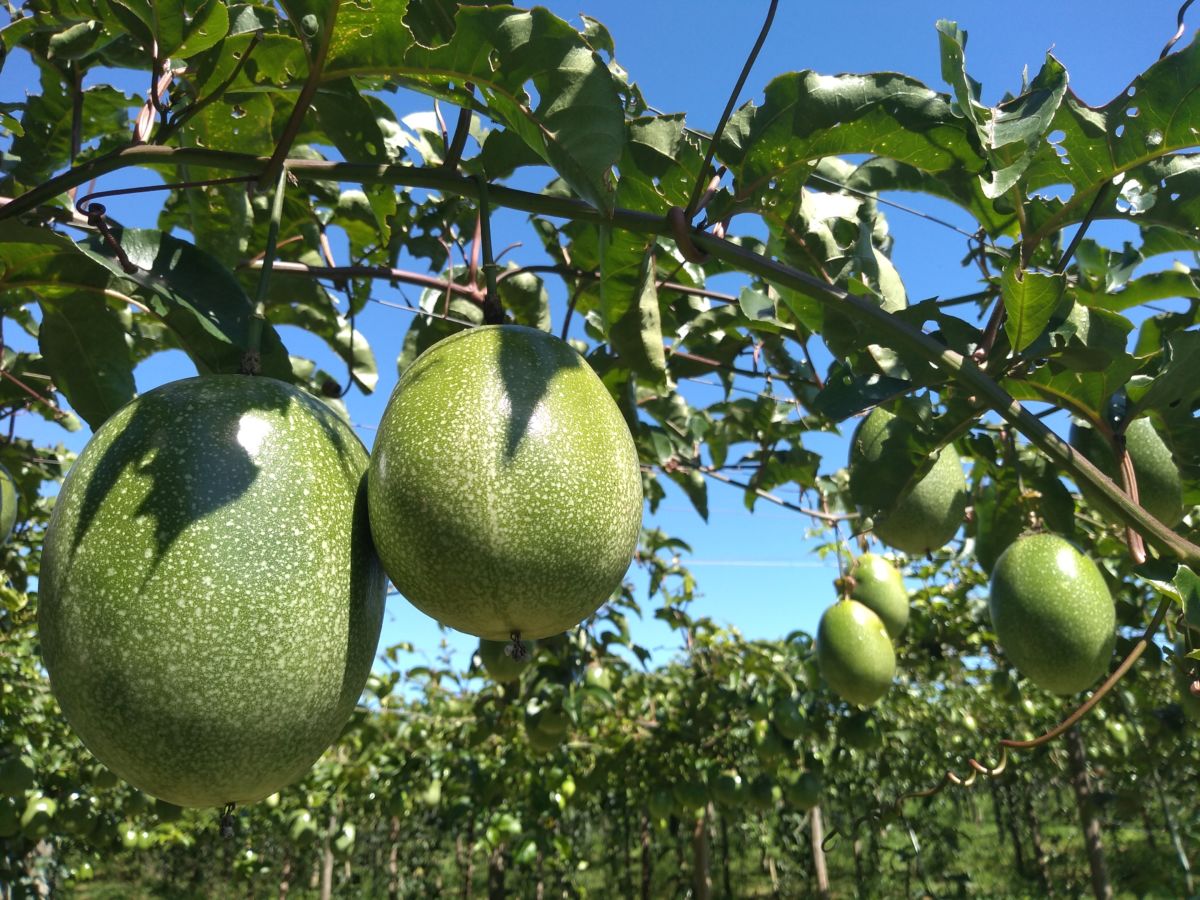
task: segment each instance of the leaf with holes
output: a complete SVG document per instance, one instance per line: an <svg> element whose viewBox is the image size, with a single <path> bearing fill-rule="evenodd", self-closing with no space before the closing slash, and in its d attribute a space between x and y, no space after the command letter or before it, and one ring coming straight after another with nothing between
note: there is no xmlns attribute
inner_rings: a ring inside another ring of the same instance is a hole
<svg viewBox="0 0 1200 900"><path fill-rule="evenodd" d="M991 174L979 176L984 195L992 200L1008 192L1027 170L1050 127L1067 89L1067 72L1060 62L1049 55L1035 79L1020 96L1007 100L994 108L985 107L978 102L979 86L966 72L965 63L966 34L955 23L944 20L937 23L942 56L942 74L954 90L958 108L971 124L988 160Z"/></svg>
<svg viewBox="0 0 1200 900"><path fill-rule="evenodd" d="M1014 353L1021 352L1038 338L1054 316L1064 296L1065 278L1059 275L1049 275L1021 270L1015 262L1006 268L1001 281L1002 296L1006 314L1005 330Z"/></svg>
<svg viewBox="0 0 1200 900"><path fill-rule="evenodd" d="M985 167L961 118L955 116L947 98L909 77L888 73L828 76L808 71L780 76L768 84L762 106L745 105L730 119L719 146L719 158L729 166L735 178L734 208L764 209L784 197L799 197L800 189L818 160L825 156L865 153L893 159L929 173L960 169L979 174ZM712 212L718 219L728 215L728 210L718 207Z"/></svg>
<svg viewBox="0 0 1200 900"><path fill-rule="evenodd" d="M1144 213L1156 206L1162 189L1158 179L1151 181L1132 171L1146 163L1197 145L1196 122L1200 121L1200 94L1195 87L1200 81L1200 40L1194 39L1189 46L1158 61L1131 82L1129 89L1101 108L1091 107L1069 90L1054 117L1051 132L1063 134L1057 145L1043 144L1026 173L1031 189L1066 183L1076 192L1058 218L1066 218L1069 211L1077 215L1093 201L1097 191L1123 174L1128 173L1121 188L1128 193L1135 184L1138 192L1154 195L1139 198ZM1139 208L1109 198L1101 214L1139 217Z"/></svg>

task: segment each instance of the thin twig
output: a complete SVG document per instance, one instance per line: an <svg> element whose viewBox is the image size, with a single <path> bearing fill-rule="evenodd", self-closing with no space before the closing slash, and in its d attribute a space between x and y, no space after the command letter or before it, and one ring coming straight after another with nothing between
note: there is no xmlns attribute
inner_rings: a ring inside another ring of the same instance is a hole
<svg viewBox="0 0 1200 900"><path fill-rule="evenodd" d="M1185 15L1188 9L1195 0L1185 0L1177 12L1177 29L1171 38L1167 41L1160 54L1159 58L1160 60L1166 57L1172 48L1181 38L1185 31Z"/></svg>
<svg viewBox="0 0 1200 900"><path fill-rule="evenodd" d="M490 209L487 180L482 176L477 176L479 207L478 227L483 258L482 265L485 281L485 293L483 307L485 324L497 325L505 323L505 314L497 286L497 267L494 256L491 232Z"/></svg>
<svg viewBox="0 0 1200 900"><path fill-rule="evenodd" d="M0 369L0 377L5 378L31 397L49 408L56 419L66 418L68 414L64 411L52 400L42 395L28 385L23 381L4 369Z"/></svg>
<svg viewBox="0 0 1200 900"><path fill-rule="evenodd" d="M161 124L155 142L162 144L189 120L215 100L223 96L225 92L236 80L252 54L262 41L262 31L255 31L249 43L228 76L205 97L197 99Z"/></svg>
<svg viewBox="0 0 1200 900"><path fill-rule="evenodd" d="M700 472L705 475L726 484L746 490L751 490L759 497L789 510L827 522L833 523L858 519L858 513L834 514L815 509L805 507L789 502L778 496L730 478L711 466L697 465L693 466L682 463L676 463L679 468L690 468Z"/></svg>
<svg viewBox="0 0 1200 900"><path fill-rule="evenodd" d="M1055 274L1061 275L1065 273L1076 250L1110 192L1112 184L1106 183L1097 192L1071 240L1059 260L1055 268Z"/></svg>
<svg viewBox="0 0 1200 900"><path fill-rule="evenodd" d="M779 0L771 0L767 15L759 35L745 63L711 139L696 182L686 209L686 218L689 222L694 217L701 194L709 179L709 171L721 136L756 59L770 30L777 8Z"/></svg>

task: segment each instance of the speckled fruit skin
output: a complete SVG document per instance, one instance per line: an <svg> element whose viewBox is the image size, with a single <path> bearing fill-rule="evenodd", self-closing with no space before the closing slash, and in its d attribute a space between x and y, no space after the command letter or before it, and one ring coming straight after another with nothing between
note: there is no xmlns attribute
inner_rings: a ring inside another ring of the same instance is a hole
<svg viewBox="0 0 1200 900"><path fill-rule="evenodd" d="M1148 418L1134 419L1126 428L1126 449L1132 461L1139 491L1139 502L1146 510L1169 526L1177 525L1184 515L1182 484L1178 468L1170 451ZM1073 424L1069 433L1070 443L1113 480L1119 480L1115 456L1107 440L1091 428ZM1090 492L1086 495L1092 503L1101 503Z"/></svg>
<svg viewBox="0 0 1200 900"><path fill-rule="evenodd" d="M1036 534L1017 539L1000 557L991 575L989 605L993 626L1002 649L1019 671L1041 688L1060 695L1074 694L1090 686L1107 670L1115 642L1115 609L1111 594L1098 567L1063 538L1050 534Z"/></svg>
<svg viewBox="0 0 1200 900"><path fill-rule="evenodd" d="M429 348L404 372L381 421L367 477L371 529L387 572L399 591L416 607L449 627L492 640L507 640L514 631L527 639L545 638L571 628L595 611L621 582L637 545L642 513L642 489L636 449L622 415L598 376L566 342L530 327L482 326L454 335Z"/></svg>
<svg viewBox="0 0 1200 900"><path fill-rule="evenodd" d="M833 691L850 704L870 707L889 689L895 673L895 654L884 623L875 613L857 601L847 599L838 601L826 609L819 623L816 641L817 660L823 677Z"/></svg>
<svg viewBox="0 0 1200 900"><path fill-rule="evenodd" d="M4 467L0 465L0 544L5 543L11 535L18 515L18 498L15 482L10 472Z"/></svg>
<svg viewBox="0 0 1200 900"><path fill-rule="evenodd" d="M44 659L54 691L71 725L99 760L143 791L182 807L258 801L303 775L345 726L369 673L381 626L386 581L370 540L365 498L366 451L349 426L319 401L292 386L270 379L228 375L194 378L165 385L127 404L100 427L66 477L47 532L42 560L39 623Z"/></svg>
<svg viewBox="0 0 1200 900"><path fill-rule="evenodd" d="M908 594L899 571L889 560L876 554L866 553L856 558L848 574L856 581L850 597L869 608L881 618L891 638L895 640L901 637L907 626L910 611Z"/></svg>
<svg viewBox="0 0 1200 900"><path fill-rule="evenodd" d="M878 406L860 423L852 441L850 459L850 489L856 503L875 519L873 531L879 539L893 548L915 555L942 548L954 535L963 522L968 499L961 461L953 445L942 448L933 467L905 493L906 484L897 482L893 453L902 452L909 423Z"/></svg>
<svg viewBox="0 0 1200 900"><path fill-rule="evenodd" d="M482 666L491 679L499 683L505 683L518 680L531 662L536 646L534 641L523 641L525 648L525 655L523 659L517 660L505 652L511 641L491 641L482 639L478 650Z"/></svg>

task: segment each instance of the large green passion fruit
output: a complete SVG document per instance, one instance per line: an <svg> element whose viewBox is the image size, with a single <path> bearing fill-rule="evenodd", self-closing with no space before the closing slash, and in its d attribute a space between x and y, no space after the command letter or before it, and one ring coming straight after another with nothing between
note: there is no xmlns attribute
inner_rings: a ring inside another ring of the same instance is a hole
<svg viewBox="0 0 1200 900"><path fill-rule="evenodd" d="M624 418L600 379L572 347L548 333L519 326L486 326L459 333L432 346L403 374L381 421L367 479L372 532L387 571L399 591L419 609L450 627L491 640L506 641L515 633L528 640L551 636L575 626L599 607L619 585L635 550L642 515L642 492L637 453Z"/></svg>
<svg viewBox="0 0 1200 900"><path fill-rule="evenodd" d="M999 557L990 580L989 609L999 644L1018 670L1041 688L1061 695L1074 694L1093 684L1107 669L1115 643L1115 611L1113 598L1098 567L1063 538L1050 534L1035 534L1018 539Z"/></svg>
<svg viewBox="0 0 1200 900"><path fill-rule="evenodd" d="M44 658L54 693L81 740L108 767L149 794L183 807L259 801L302 775L336 737L352 712L369 672L381 625L386 582L370 540L365 494L366 450L348 425L320 401L275 379L232 376L205 376L171 383L137 398L104 422L73 466L61 489L45 539L40 586L39 621Z"/></svg>
<svg viewBox="0 0 1200 900"><path fill-rule="evenodd" d="M958 453L951 444L941 449L933 465L921 479L911 484L907 445L913 424L878 406L859 425L852 440L849 465L851 495L863 511L874 519L873 531L880 540L892 547L910 554L921 554L941 548L950 540L963 522L968 499L965 478Z"/></svg>

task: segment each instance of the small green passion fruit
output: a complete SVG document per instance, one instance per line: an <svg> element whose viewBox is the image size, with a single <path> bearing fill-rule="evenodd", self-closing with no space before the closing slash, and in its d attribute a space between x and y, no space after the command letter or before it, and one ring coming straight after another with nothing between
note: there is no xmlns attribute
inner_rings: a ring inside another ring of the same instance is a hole
<svg viewBox="0 0 1200 900"><path fill-rule="evenodd" d="M907 626L909 615L909 598L900 571L887 559L874 553L865 553L858 557L850 568L849 575L855 582L850 596L876 613L884 623L891 638L895 641L901 637Z"/></svg>
<svg viewBox="0 0 1200 900"><path fill-rule="evenodd" d="M1171 452L1157 432L1149 418L1136 418L1127 425L1124 434L1126 449L1132 463L1137 482L1140 504L1159 520L1172 527L1182 519L1184 512L1182 483L1179 471ZM1074 422L1069 433L1070 443L1111 479L1119 481L1115 454L1108 440L1091 427ZM1084 492L1090 502L1103 505L1096 499L1088 492Z"/></svg>
<svg viewBox="0 0 1200 900"><path fill-rule="evenodd" d="M876 702L889 688L895 673L895 654L884 623L873 611L857 601L844 599L835 603L826 610L819 623L816 641L817 660L823 677L833 691L844 700L854 705L869 706Z"/></svg>
<svg viewBox="0 0 1200 900"><path fill-rule="evenodd" d="M950 445L941 449L932 467L916 483L911 483L907 444L914 425L881 407L876 407L859 425L852 440L849 466L851 495L862 511L874 519L874 535L890 546L910 554L922 554L941 548L954 536L963 521L968 500L965 478L957 451Z"/></svg>

